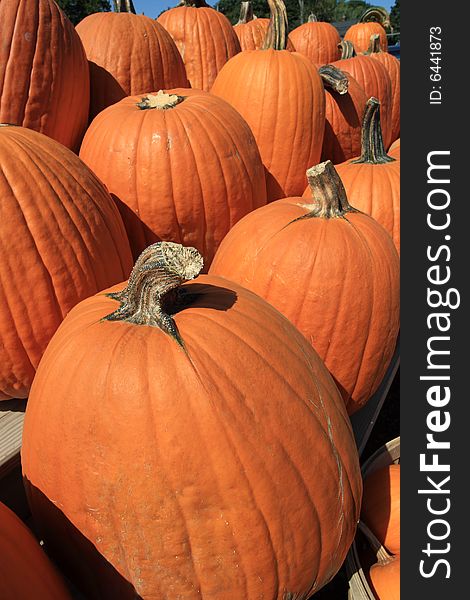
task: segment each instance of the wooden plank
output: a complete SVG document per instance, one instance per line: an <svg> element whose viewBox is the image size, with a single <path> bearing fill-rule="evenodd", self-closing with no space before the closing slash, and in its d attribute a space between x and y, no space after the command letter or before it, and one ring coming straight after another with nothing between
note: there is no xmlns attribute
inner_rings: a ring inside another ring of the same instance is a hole
<svg viewBox="0 0 470 600"><path fill-rule="evenodd" d="M0 480L4 477L11 471L15 469L20 463L20 452L24 419L24 413L26 405L26 400L10 400L6 401L0 401Z"/></svg>

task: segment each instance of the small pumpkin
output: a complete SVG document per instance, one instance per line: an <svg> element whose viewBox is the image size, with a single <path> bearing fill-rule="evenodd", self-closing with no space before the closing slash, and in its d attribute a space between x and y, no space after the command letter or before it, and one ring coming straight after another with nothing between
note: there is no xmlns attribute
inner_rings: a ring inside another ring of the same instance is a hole
<svg viewBox="0 0 470 600"><path fill-rule="evenodd" d="M388 151L388 154L398 160L400 160L400 138L399 138L393 142Z"/></svg>
<svg viewBox="0 0 470 600"><path fill-rule="evenodd" d="M331 162L327 161L311 168L307 173L311 191L309 199L291 197L276 201L247 215L225 237L210 268L210 273L235 281L264 298L291 320L316 350L333 376L341 392L349 415L361 408L378 388L393 355L399 328L399 259L389 234L373 219L350 206L343 185Z"/></svg>
<svg viewBox="0 0 470 600"><path fill-rule="evenodd" d="M388 562L382 563L374 563L369 570L369 580L376 599L379 600L400 600L400 556L393 556Z"/></svg>
<svg viewBox="0 0 470 600"><path fill-rule="evenodd" d="M395 555L400 553L400 464L392 464L374 471L367 476L364 482L364 492L361 513L361 518L385 548L391 553Z"/></svg>
<svg viewBox="0 0 470 600"><path fill-rule="evenodd" d="M202 268L202 257L193 249L162 241L146 249L137 262L128 282L86 300L70 312L48 347L37 374L26 411L22 451L22 465L30 506L49 550L88 598L185 598L189 600L306 597L330 580L340 567L353 540L360 508L362 482L354 436L337 388L318 356L290 322L260 297L221 277L201 276L189 283Z"/></svg>
<svg viewBox="0 0 470 600"><path fill-rule="evenodd" d="M5 600L29 600L33 598L39 600L72 600L65 585L56 569L51 563L30 530L26 526L7 506L0 502L0 597Z"/></svg>
<svg viewBox="0 0 470 600"><path fill-rule="evenodd" d="M352 76L331 65L327 65L319 68L319 73L322 78L325 90L326 105L325 112L325 128L322 151L322 161L331 160L334 165L358 156L361 151L361 134L362 120L367 97L364 91Z"/></svg>
<svg viewBox="0 0 470 600"><path fill-rule="evenodd" d="M227 102L211 94L199 90L176 89L143 96L129 97L108 108L97 116L88 130L79 155L107 186L115 198L123 217L135 258L151 243L161 240L194 245L201 252L208 268L218 246L231 227L248 212L266 203L266 187L263 167L255 139L246 122Z"/></svg>
<svg viewBox="0 0 470 600"><path fill-rule="evenodd" d="M400 162L386 153L382 137L381 122L381 106L376 98L370 98L367 102L364 114L362 128L361 155L357 158L347 161L336 166L350 200L355 207L376 219L389 233L392 237L399 254L400 252ZM311 197L308 186L304 193L304 197Z"/></svg>
<svg viewBox="0 0 470 600"><path fill-rule="evenodd" d="M110 196L101 182L74 153L50 138L27 128L12 126L0 126L0 244L2 248L0 260L0 400L27 397L37 367L48 342L68 311L81 300L125 278L132 268L132 257L122 220Z"/></svg>
<svg viewBox="0 0 470 600"><path fill-rule="evenodd" d="M53 0L1 0L0 7L1 44L0 49L0 123L9 123L33 129L50 137L71 149L78 150L83 135L87 126L90 94L88 65L82 44L71 22Z"/></svg>
<svg viewBox="0 0 470 600"><path fill-rule="evenodd" d="M241 51L239 40L230 22L224 14L214 9L203 0L182 0L178 6L165 11L156 20L169 32L175 43L185 64L187 77L192 88L209 91L218 73L224 64L232 57ZM156 87L145 90L146 93L150 91Z"/></svg>
<svg viewBox="0 0 470 600"><path fill-rule="evenodd" d="M306 55L315 65L323 65L340 59L341 55L339 46L341 39L337 30L331 23L317 21L315 15L310 14L307 22L300 25L289 33L289 39L293 44L297 52Z"/></svg>
<svg viewBox="0 0 470 600"><path fill-rule="evenodd" d="M90 117L92 119L105 108L130 95L143 94L156 89L189 86L183 61L169 33L155 20L143 15L137 15L132 12L133 6L128 5L127 9L119 12L100 12L89 15L75 27L84 46L90 66L91 90Z"/></svg>
<svg viewBox="0 0 470 600"><path fill-rule="evenodd" d="M305 171L309 165L318 163L320 159L325 123L325 96L322 81L315 67L305 56L286 50L287 30L287 15L283 0L269 0L271 15L270 25L266 39L266 49L242 52L228 61L219 73L212 88L212 93L226 100L244 117L254 134L266 172L268 202L290 195L301 194L305 186Z"/></svg>

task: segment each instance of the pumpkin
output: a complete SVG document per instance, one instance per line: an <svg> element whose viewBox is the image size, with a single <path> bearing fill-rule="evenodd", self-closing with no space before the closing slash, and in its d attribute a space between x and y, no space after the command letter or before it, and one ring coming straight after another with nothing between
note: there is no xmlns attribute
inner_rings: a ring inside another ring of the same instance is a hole
<svg viewBox="0 0 470 600"><path fill-rule="evenodd" d="M225 63L233 56L240 52L240 43L232 25L225 15L209 6L204 0L183 0L178 7L167 10L160 15L157 20L170 34L174 40L184 62L188 79L192 88L210 91L217 74Z"/></svg>
<svg viewBox="0 0 470 600"><path fill-rule="evenodd" d="M341 55L338 45L341 41L338 31L334 26L326 22L318 22L315 16L311 13L307 22L300 25L289 33L289 38L298 53L305 54L314 64L323 65L340 59Z"/></svg>
<svg viewBox="0 0 470 600"><path fill-rule="evenodd" d="M263 166L254 137L245 121L228 103L206 92L187 89L177 89L143 97L129 97L110 107L97 116L88 130L79 155L107 186L118 202L135 258L151 243L161 240L194 245L202 254L208 267L220 242L232 226L248 212L266 203L266 188Z"/></svg>
<svg viewBox="0 0 470 600"><path fill-rule="evenodd" d="M393 464L378 469L367 476L364 482L364 491L361 516L364 522L390 553L395 554L400 554L400 464Z"/></svg>
<svg viewBox="0 0 470 600"><path fill-rule="evenodd" d="M121 218L111 198L102 184L74 153L55 141L30 129L13 126L0 126L0 242L2 250L0 256L0 399L27 398L36 368L51 337L68 311L82 299L118 282L127 276L132 266L132 259L128 242Z"/></svg>
<svg viewBox="0 0 470 600"><path fill-rule="evenodd" d="M312 63L303 55L285 50L287 35L287 18L283 0L269 0L271 12L270 28L267 35L267 49L242 52L227 62L218 75L212 89L212 93L226 100L244 117L254 134L266 172L268 201L295 194L301 194L305 186L305 170L309 165L319 163L325 124L325 96L321 78Z"/></svg>
<svg viewBox="0 0 470 600"><path fill-rule="evenodd" d="M6 600L29 600L33 598L39 600L71 600L69 593L58 573L45 554L31 532L17 516L0 501L0 597Z"/></svg>
<svg viewBox="0 0 470 600"><path fill-rule="evenodd" d="M276 201L249 214L230 231L220 246L209 272L234 281L262 296L292 321L317 351L337 383L350 415L362 407L377 389L393 356L399 328L399 259L390 236L375 220L350 206L340 179L331 162L327 161L309 169L308 176L313 200L293 197Z"/></svg>
<svg viewBox="0 0 470 600"><path fill-rule="evenodd" d="M338 172L342 180L351 203L360 210L370 215L380 223L389 233L392 237L398 252L400 253L400 163L385 152L381 131L381 107L377 99L371 98L367 103L362 126L362 151L360 157L345 162L336 166ZM310 197L310 192L308 188L304 191L304 197Z"/></svg>
<svg viewBox="0 0 470 600"><path fill-rule="evenodd" d="M384 564L378 563L373 564L369 571L369 580L376 599L379 600L400 600L400 555L392 558Z"/></svg>
<svg viewBox="0 0 470 600"><path fill-rule="evenodd" d="M353 44L356 54L364 53L368 50L371 36L375 34L379 36L379 41L382 51L387 52L388 48L387 36L384 28L379 22L360 22L349 27L344 36L344 40L349 41Z"/></svg>
<svg viewBox="0 0 470 600"><path fill-rule="evenodd" d="M241 5L239 21L234 26L235 32L239 40L242 51L262 49L264 44L270 20L267 18L257 18L253 13L251 0L241 1ZM288 38L286 49L290 51L295 51L294 45Z"/></svg>
<svg viewBox="0 0 470 600"><path fill-rule="evenodd" d="M367 98L374 97L380 101L381 105L381 119L384 142L387 149L392 141L392 89L390 76L384 65L369 56L360 55L336 61L333 65L351 75L365 92Z"/></svg>
<svg viewBox="0 0 470 600"><path fill-rule="evenodd" d="M400 160L400 138L399 138L393 142L388 151L388 154L398 160Z"/></svg>
<svg viewBox="0 0 470 600"><path fill-rule="evenodd" d="M89 92L89 79L88 66L83 46L72 24L53 0L2 0L0 4L1 43L0 48L0 121L30 128L42 133L77 151L88 122Z"/></svg>
<svg viewBox="0 0 470 600"><path fill-rule="evenodd" d="M361 150L361 129L364 110L367 101L367 97L364 91L352 76L330 65L319 68L319 73L322 78L325 90L326 105L325 120L325 128L322 151L322 160L330 160L335 164L343 162L360 154Z"/></svg>
<svg viewBox="0 0 470 600"><path fill-rule="evenodd" d="M106 107L130 95L142 94L159 88L189 87L183 62L176 46L168 32L158 23L149 17L124 11L119 13L109 12L100 12L89 15L78 24L76 29L83 43L90 64L91 94L90 117L93 118Z"/></svg>
<svg viewBox="0 0 470 600"><path fill-rule="evenodd" d="M333 577L341 565L355 534L362 488L357 449L341 397L318 356L292 324L261 298L226 279L204 275L187 284L201 269L202 259L195 249L161 241L147 248L138 260L128 282L84 301L71 311L49 345L34 382L26 412L23 437L22 464L30 505L46 544L70 578L84 589L87 598L135 598L240 599L306 597Z"/></svg>
<svg viewBox="0 0 470 600"><path fill-rule="evenodd" d="M386 68L391 79L392 103L391 111L392 125L392 135L391 139L394 141L398 139L400 135L400 62L396 57L389 53L381 50L379 36L376 34L371 36L369 48L367 53L370 57L375 59L382 63Z"/></svg>

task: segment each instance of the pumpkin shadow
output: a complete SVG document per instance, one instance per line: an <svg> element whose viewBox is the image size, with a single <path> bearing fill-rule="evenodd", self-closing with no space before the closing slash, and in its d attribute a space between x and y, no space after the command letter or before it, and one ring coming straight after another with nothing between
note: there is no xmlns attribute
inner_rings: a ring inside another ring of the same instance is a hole
<svg viewBox="0 0 470 600"><path fill-rule="evenodd" d="M237 295L235 291L224 287L210 284L198 283L187 283L178 289L176 298L172 306L171 314L174 315L188 308L206 308L225 311L232 307L237 300Z"/></svg>
<svg viewBox="0 0 470 600"><path fill-rule="evenodd" d="M131 583L124 578L100 553L92 542L79 531L56 505L51 502L41 491L24 478L24 483L29 505L33 514L34 522L31 528L38 538L43 541L45 551L79 593L72 596L78 600L108 600L112 598L118 600L142 600Z"/></svg>
<svg viewBox="0 0 470 600"><path fill-rule="evenodd" d="M128 95L120 84L110 72L92 61L88 61L89 66L90 84L90 97L89 124L93 120L96 115L109 106L119 101Z"/></svg>

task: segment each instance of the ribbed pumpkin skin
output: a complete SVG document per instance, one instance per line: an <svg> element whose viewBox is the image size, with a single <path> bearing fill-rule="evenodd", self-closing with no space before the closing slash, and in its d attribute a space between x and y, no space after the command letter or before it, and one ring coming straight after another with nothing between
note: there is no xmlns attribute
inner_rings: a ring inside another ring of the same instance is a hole
<svg viewBox="0 0 470 600"><path fill-rule="evenodd" d="M143 599L254 600L262 597L283 600L287 591L302 596L315 582L318 589L339 569L354 535L362 489L356 446L340 395L315 352L289 322L262 299L223 278L202 276L184 287L194 293L192 304L173 316L189 356L161 329L99 320L117 308L117 303L101 294L86 300L71 312L47 349L31 391L25 420L22 461L31 507L49 549L76 571L68 574L87 589L86 598L135 598L114 578L106 579L89 554L83 551L77 561L74 535L63 537L60 522L51 516L56 504L79 532L94 545ZM80 369L70 369L71 359Z"/></svg>
<svg viewBox="0 0 470 600"><path fill-rule="evenodd" d="M369 575L371 586L377 600L400 600L400 557L398 556L385 565L375 564L370 568Z"/></svg>
<svg viewBox="0 0 470 600"><path fill-rule="evenodd" d="M83 47L72 24L53 0L0 0L0 23L2 40L0 46L0 122L23 126L45 134L74 150L78 148L88 122L89 94L89 78L88 65Z"/></svg>
<svg viewBox="0 0 470 600"><path fill-rule="evenodd" d="M268 18L258 18L243 24L234 25L234 30L239 40L242 51L255 50L261 49L264 43L270 19ZM286 49L292 52L296 50L290 39L288 39Z"/></svg>
<svg viewBox="0 0 470 600"><path fill-rule="evenodd" d="M1 558L0 571L0 597L5 600L29 600L33 598L39 600L72 600L64 584L31 532L15 514L1 502L0 504L0 554Z"/></svg>
<svg viewBox="0 0 470 600"><path fill-rule="evenodd" d="M198 8L181 6L166 11L156 19L170 34L175 42L185 65L188 79L192 88L210 91L217 74L225 63L232 57L241 51L240 43L232 25L225 15L209 7Z"/></svg>
<svg viewBox="0 0 470 600"><path fill-rule="evenodd" d="M400 160L400 138L398 138L390 147L388 151L388 155L398 160Z"/></svg>
<svg viewBox="0 0 470 600"><path fill-rule="evenodd" d="M383 52L387 52L388 46L386 31L380 23L374 22L367 22L365 23L358 23L353 25L349 28L344 36L344 40L352 42L354 46L355 51L357 54L366 52L369 46L371 34L379 34L380 38L380 46Z"/></svg>
<svg viewBox="0 0 470 600"><path fill-rule="evenodd" d="M322 219L312 218L292 223L293 220L307 214L310 210L302 198L295 197L280 200L255 211L243 219L231 230L222 243L210 269L210 273L228 278L259 294L289 318L304 335L321 357L335 379L350 415L367 401L380 384L394 352L399 326L399 260L389 235L373 219L361 213L347 214L345 218Z"/></svg>
<svg viewBox="0 0 470 600"><path fill-rule="evenodd" d="M180 55L170 35L159 23L149 17L127 13L116 13L108 12L89 15L78 24L76 28L84 46L90 64L91 86L91 101L90 114L92 118L103 109L129 95L144 94L156 89L179 87L189 87L184 65Z"/></svg>
<svg viewBox="0 0 470 600"><path fill-rule="evenodd" d="M141 97L130 97L107 109L97 116L88 130L79 155L107 186L109 191L130 209L121 211L135 258L150 244L158 240L171 241L196 247L202 254L208 268L218 246L231 227L248 212L266 203L266 187L262 163L254 137L245 121L233 108L221 99L200 90L177 89L167 92L187 97L184 101L173 108L140 110L136 105Z"/></svg>
<svg viewBox="0 0 470 600"><path fill-rule="evenodd" d="M392 103L391 109L392 129L392 133L391 138L393 142L400 137L400 61L394 56L387 52L371 53L370 57L382 63L387 70L391 79Z"/></svg>
<svg viewBox="0 0 470 600"><path fill-rule="evenodd" d="M111 198L102 184L71 151L47 137L26 128L14 127L0 127L0 241L3 247L0 257L0 399L27 397L35 371L48 342L68 311L81 300L127 277L132 266L132 257L122 221Z"/></svg>
<svg viewBox="0 0 470 600"><path fill-rule="evenodd" d="M348 93L342 95L328 88L325 88L326 104L326 119L321 161L330 160L336 165L361 154L361 123L367 99L365 92L352 76L347 74L349 83Z"/></svg>
<svg viewBox="0 0 470 600"><path fill-rule="evenodd" d="M362 507L362 519L388 551L393 554L400 554L400 465L395 464L373 471L364 481L364 493Z"/></svg>
<svg viewBox="0 0 470 600"><path fill-rule="evenodd" d="M323 22L308 22L303 24L291 31L289 38L295 47L296 51L304 55L317 65L322 65L339 60L341 56L341 52L337 45L342 41L336 28L329 23Z"/></svg>
<svg viewBox="0 0 470 600"><path fill-rule="evenodd" d="M307 58L298 53L270 49L242 53L230 60L219 73L211 91L232 104L248 123L255 137L266 172L268 202L290 195L301 194L306 186L305 170L320 161L325 124L325 95L322 81L316 69Z"/></svg>
<svg viewBox="0 0 470 600"><path fill-rule="evenodd" d="M392 143L392 89L390 76L384 65L368 56L358 56L348 59L343 59L332 64L341 70L351 74L366 93L367 98L374 97L380 101L381 105L381 120L383 139L386 148Z"/></svg>
<svg viewBox="0 0 470 600"><path fill-rule="evenodd" d="M335 166L342 180L351 205L376 219L388 232L392 237L398 253L400 253L400 165L399 161L382 164L356 164L349 161ZM308 187L304 193L304 197L311 197Z"/></svg>

